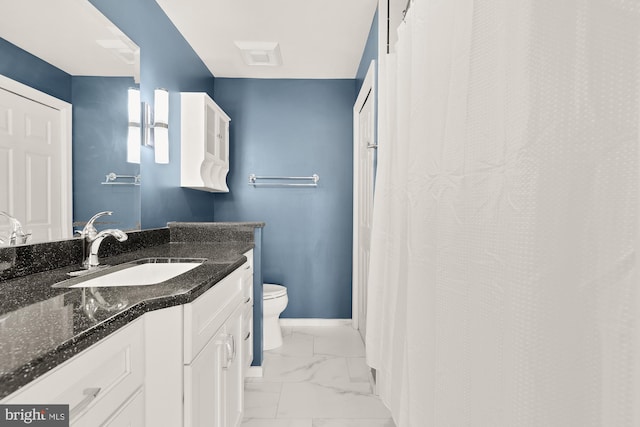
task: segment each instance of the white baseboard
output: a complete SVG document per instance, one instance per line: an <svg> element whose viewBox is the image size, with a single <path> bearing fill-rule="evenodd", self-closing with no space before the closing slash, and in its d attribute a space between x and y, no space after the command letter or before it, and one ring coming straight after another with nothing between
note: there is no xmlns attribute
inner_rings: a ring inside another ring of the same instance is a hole
<svg viewBox="0 0 640 427"><path fill-rule="evenodd" d="M261 366L250 366L247 371L245 375L245 378L259 378L263 377L263 367Z"/></svg>
<svg viewBox="0 0 640 427"><path fill-rule="evenodd" d="M352 326L352 319L325 319L303 318L280 318L279 321L281 326L286 327L313 326Z"/></svg>

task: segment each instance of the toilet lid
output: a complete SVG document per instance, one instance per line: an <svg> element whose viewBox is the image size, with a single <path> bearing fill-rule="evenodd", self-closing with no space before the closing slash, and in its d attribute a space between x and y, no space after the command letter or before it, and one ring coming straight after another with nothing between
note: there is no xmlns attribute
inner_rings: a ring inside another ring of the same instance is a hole
<svg viewBox="0 0 640 427"><path fill-rule="evenodd" d="M263 299L266 300L275 298L283 296L287 294L287 288L281 285L271 284L267 284L265 283L263 287Z"/></svg>

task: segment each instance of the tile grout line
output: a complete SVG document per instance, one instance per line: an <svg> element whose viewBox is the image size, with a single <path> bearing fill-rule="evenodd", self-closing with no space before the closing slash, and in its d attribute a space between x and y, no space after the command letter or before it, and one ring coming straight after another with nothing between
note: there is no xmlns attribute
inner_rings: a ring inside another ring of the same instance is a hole
<svg viewBox="0 0 640 427"><path fill-rule="evenodd" d="M284 384L283 382L280 382L280 390L277 405L276 403L276 407L275 420L280 419L278 416L280 404L282 399L282 395Z"/></svg>

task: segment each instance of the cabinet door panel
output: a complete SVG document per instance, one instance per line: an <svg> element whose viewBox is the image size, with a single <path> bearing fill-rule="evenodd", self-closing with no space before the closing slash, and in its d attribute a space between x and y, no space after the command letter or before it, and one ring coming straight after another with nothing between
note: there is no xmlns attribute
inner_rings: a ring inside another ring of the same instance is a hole
<svg viewBox="0 0 640 427"><path fill-rule="evenodd" d="M218 114L217 121L217 132L216 136L217 148L217 157L219 161L223 164L228 163L228 120L222 116Z"/></svg>
<svg viewBox="0 0 640 427"><path fill-rule="evenodd" d="M205 126L206 130L206 153L210 155L215 158L217 156L218 148L217 150L216 125L216 113L212 106L208 105L205 105L206 122Z"/></svg>
<svg viewBox="0 0 640 427"><path fill-rule="evenodd" d="M228 335L232 338L234 350L230 356L228 366L225 370L226 380L226 391L225 395L226 401L226 412L227 416L226 427L234 427L239 426L242 419L243 407L244 364L243 359L243 341L244 337L242 334L243 328L242 315L244 311L244 307L240 306L228 320L225 327Z"/></svg>
<svg viewBox="0 0 640 427"><path fill-rule="evenodd" d="M225 383L224 371L227 355L226 347L227 335L222 330L206 345L190 365L185 366L184 407L185 427L225 427L224 406L223 407Z"/></svg>
<svg viewBox="0 0 640 427"><path fill-rule="evenodd" d="M218 105L205 93L183 93L181 95L181 186L211 192L229 192L226 182L226 178L229 171L229 125L230 119Z"/></svg>

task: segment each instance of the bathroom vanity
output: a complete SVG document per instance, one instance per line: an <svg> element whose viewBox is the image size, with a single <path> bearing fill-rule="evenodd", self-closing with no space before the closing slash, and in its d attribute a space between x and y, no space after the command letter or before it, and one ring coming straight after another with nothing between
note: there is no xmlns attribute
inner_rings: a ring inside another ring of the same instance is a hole
<svg viewBox="0 0 640 427"><path fill-rule="evenodd" d="M243 408L243 382L253 354L253 305L254 241L210 241L194 238L195 229L187 227L177 231L172 241L104 258L104 262L115 265L146 257L205 258L205 262L192 270L156 285L88 288L51 288L52 284L65 279L66 267L0 283L0 296L6 297L14 285L13 310L8 301L0 305L0 391L1 403L50 404L69 404L71 426L165 425L191 427L204 426L236 426L241 423Z"/></svg>

